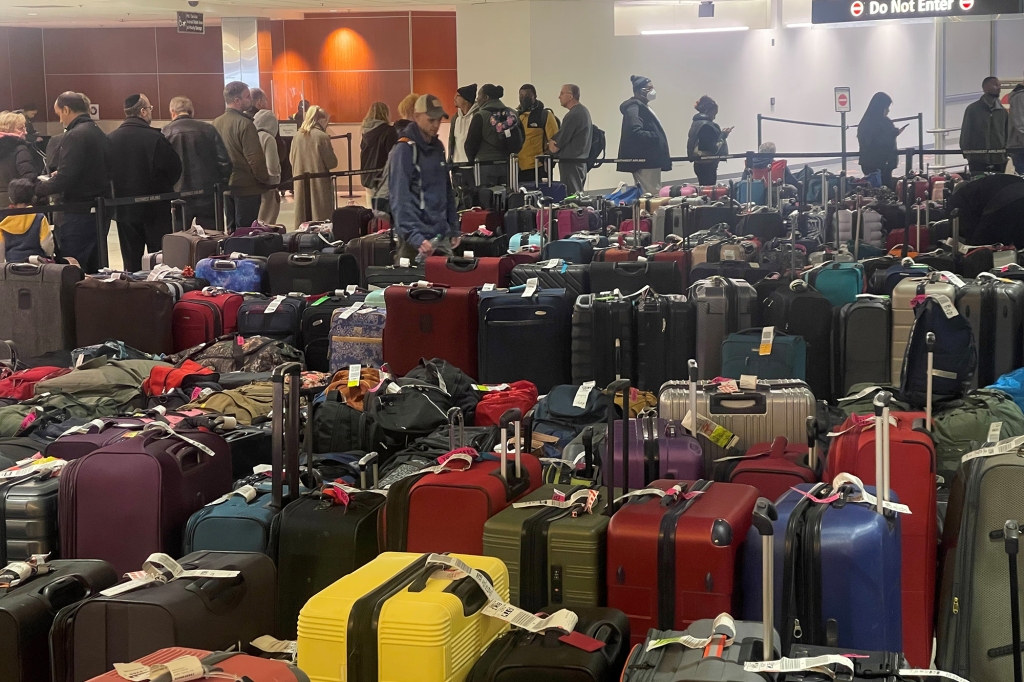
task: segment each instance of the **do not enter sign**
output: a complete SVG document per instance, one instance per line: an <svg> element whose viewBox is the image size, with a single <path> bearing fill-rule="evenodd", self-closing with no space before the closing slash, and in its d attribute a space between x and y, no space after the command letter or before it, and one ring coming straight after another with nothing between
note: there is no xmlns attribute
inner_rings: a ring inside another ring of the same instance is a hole
<svg viewBox="0 0 1024 682"><path fill-rule="evenodd" d="M863 13L865 8L864 4L861 0L857 0L851 4L851 12L854 17L860 17Z"/></svg>
<svg viewBox="0 0 1024 682"><path fill-rule="evenodd" d="M851 111L851 106L850 87L835 87L835 111L842 113Z"/></svg>

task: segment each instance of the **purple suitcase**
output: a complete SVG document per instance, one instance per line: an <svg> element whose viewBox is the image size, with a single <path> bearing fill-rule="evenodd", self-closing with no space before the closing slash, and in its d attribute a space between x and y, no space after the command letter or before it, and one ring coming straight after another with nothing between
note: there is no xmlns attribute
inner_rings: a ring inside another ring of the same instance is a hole
<svg viewBox="0 0 1024 682"><path fill-rule="evenodd" d="M147 557L155 551L180 556L183 527L192 513L231 490L232 470L230 445L220 436L206 431L187 429L172 431L166 425L155 423L135 435L105 446L67 464L61 474L58 502L62 558L100 558L111 563L119 574L140 570Z"/></svg>
<svg viewBox="0 0 1024 682"><path fill-rule="evenodd" d="M704 477L704 459L702 449L697 440L687 433L680 422L657 418L655 411L641 413L638 418L629 420L629 488L641 489L654 480L660 479L683 480L698 480ZM623 433L621 429L615 431L613 438L616 460L620 461L623 456ZM621 487L623 475L622 469L616 466L612 473L613 487Z"/></svg>
<svg viewBox="0 0 1024 682"><path fill-rule="evenodd" d="M140 430L149 422L154 420L129 417L115 417L94 420L75 429L67 431L45 447L43 455L69 461L78 459L91 452L122 439L127 432Z"/></svg>

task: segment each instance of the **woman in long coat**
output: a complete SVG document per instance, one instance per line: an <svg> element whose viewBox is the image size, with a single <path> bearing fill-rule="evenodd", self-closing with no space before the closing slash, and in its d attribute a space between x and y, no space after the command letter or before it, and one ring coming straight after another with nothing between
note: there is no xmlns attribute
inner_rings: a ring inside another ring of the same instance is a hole
<svg viewBox="0 0 1024 682"><path fill-rule="evenodd" d="M297 178L302 174L327 172L334 169L338 163L330 138L326 130L329 119L328 113L318 106L314 105L307 110L305 118L293 140L290 155L293 176L297 179L294 187L295 199L295 223L296 227L303 222L306 211L306 199L302 183ZM333 183L330 177L310 179L310 196L312 221L326 221L331 220L335 205Z"/></svg>

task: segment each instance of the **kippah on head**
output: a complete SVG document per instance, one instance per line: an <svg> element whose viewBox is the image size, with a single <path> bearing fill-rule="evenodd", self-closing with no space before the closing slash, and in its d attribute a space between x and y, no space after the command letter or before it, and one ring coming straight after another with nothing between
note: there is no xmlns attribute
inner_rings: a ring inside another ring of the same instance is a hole
<svg viewBox="0 0 1024 682"><path fill-rule="evenodd" d="M141 94L134 94L126 98L124 102L124 109L130 109L136 105L141 99Z"/></svg>

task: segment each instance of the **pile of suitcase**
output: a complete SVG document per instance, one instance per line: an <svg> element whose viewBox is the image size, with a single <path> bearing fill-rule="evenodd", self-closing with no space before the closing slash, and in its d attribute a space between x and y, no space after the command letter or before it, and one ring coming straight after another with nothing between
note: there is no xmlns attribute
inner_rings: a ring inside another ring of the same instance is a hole
<svg viewBox="0 0 1024 682"><path fill-rule="evenodd" d="M822 175L813 205L806 185L792 198L779 186L678 187L628 203L493 189L487 207L464 211L459 255L391 265L393 241L387 224L363 213L345 237L338 221L287 235L260 225L230 237L193 230L170 234L154 270L83 278L73 266L7 264L0 285L8 359L0 364L0 588L0 680L182 679L447 681L586 680L593 682L903 680L934 674L980 682L1009 679L1020 656L1016 555L1024 458L1024 287L1012 248L960 245L957 216L908 196L916 224L894 226L892 204L859 187L840 201L827 199L831 178ZM899 238L892 255L860 239L878 232ZM919 254L908 240L928 241L949 247Z"/></svg>

